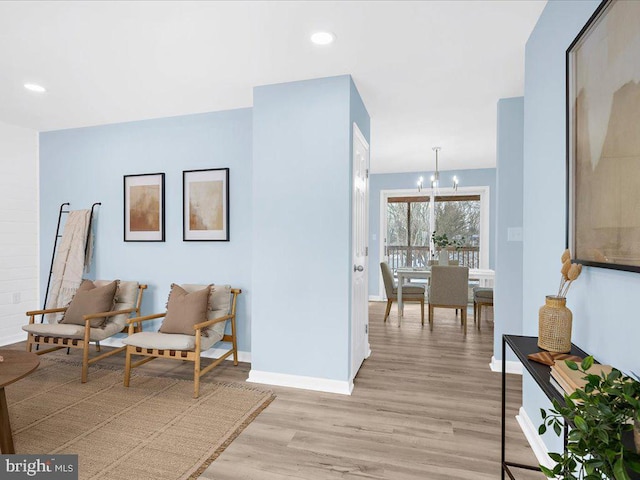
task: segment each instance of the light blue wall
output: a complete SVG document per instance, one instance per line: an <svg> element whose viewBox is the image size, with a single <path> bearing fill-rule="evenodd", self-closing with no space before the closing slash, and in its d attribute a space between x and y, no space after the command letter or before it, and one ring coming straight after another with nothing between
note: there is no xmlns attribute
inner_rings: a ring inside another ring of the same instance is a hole
<svg viewBox="0 0 640 480"><path fill-rule="evenodd" d="M523 246L522 241L508 241L508 232L509 228L522 228L523 216L523 199L522 195L523 173L524 97L500 99L497 108L497 146L496 169L496 272L494 310L494 356L496 360L502 359L502 337L504 333L521 334L522 330L521 314L522 310L522 256ZM509 351L508 360L515 360L513 354Z"/></svg>
<svg viewBox="0 0 640 480"><path fill-rule="evenodd" d="M537 336L538 308L543 304L545 295L555 292L559 281L560 256L565 246L566 177L565 98L565 51L599 4L596 0L579 2L552 1L547 4L526 46L525 71L524 201L523 300L523 334ZM640 274L589 267L585 267L581 276L571 288L567 303L573 314L573 341L603 362L610 363L624 370L640 370L637 341L640 336L640 325L634 313L637 309L637 293L640 289ZM524 382L523 397L525 409L534 423L539 423L537 387L530 382Z"/></svg>
<svg viewBox="0 0 640 480"><path fill-rule="evenodd" d="M238 307L239 350L249 351L251 338L251 242L252 218L251 199L252 113L250 109L228 111L77 129L47 132L40 135L40 272L42 297L46 287L59 205L64 202L71 202L71 209L89 208L93 202L103 202L98 211L95 248L95 268L91 275L100 278L134 279L150 285L143 306L144 314L164 311L170 283L228 283L243 290ZM230 242L182 242L182 170L230 167ZM165 172L166 218L166 242L123 242L123 175Z"/></svg>
<svg viewBox="0 0 640 480"><path fill-rule="evenodd" d="M410 173L376 174L370 176L370 180L369 251L369 294L374 297L382 294L379 288L380 270L380 207L381 191L386 190L400 189L405 190L415 188L418 177L422 175L428 177L432 172L416 172ZM496 169L472 169L470 170L462 170L440 171L441 185L448 185L452 183L453 175L458 176L461 187L478 186L490 186L490 219L489 264L490 268L494 268L495 248L495 211Z"/></svg>
<svg viewBox="0 0 640 480"><path fill-rule="evenodd" d="M351 208L351 120L364 115L360 108L352 108L352 84L349 75L254 88L253 131L253 306L252 368L259 371L348 381L349 367L350 276ZM369 127L360 125L366 135Z"/></svg>
<svg viewBox="0 0 640 480"><path fill-rule="evenodd" d="M349 379L350 311L352 122L356 122L368 141L370 129L369 116L350 75L255 88L255 108L51 132L40 134L41 278L44 293L59 204L70 201L73 209L88 208L94 202L102 202L96 221L96 252L92 278L131 278L149 284L142 310L146 314L164 310L170 283L229 283L244 290L238 305L239 350L251 351L254 370L342 380ZM230 167L230 242L182 242L182 170ZM123 174L166 173L166 242L123 243Z"/></svg>

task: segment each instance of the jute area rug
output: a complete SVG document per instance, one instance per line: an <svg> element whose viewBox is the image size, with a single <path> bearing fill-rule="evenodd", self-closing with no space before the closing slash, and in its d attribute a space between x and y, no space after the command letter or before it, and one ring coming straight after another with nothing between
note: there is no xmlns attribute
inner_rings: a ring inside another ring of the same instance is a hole
<svg viewBox="0 0 640 480"><path fill-rule="evenodd" d="M274 398L273 394L240 384L201 381L199 399L193 399L193 382L162 377L133 374L130 388L123 387L123 371L91 367L87 384L80 383L80 366L42 356L39 368L29 376L5 388L17 454L79 454L79 479L140 480L170 480L196 478Z"/></svg>

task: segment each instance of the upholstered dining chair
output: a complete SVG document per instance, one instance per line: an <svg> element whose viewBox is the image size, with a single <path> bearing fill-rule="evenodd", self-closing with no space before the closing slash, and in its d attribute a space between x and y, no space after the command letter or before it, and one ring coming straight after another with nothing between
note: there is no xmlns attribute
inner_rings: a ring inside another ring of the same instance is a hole
<svg viewBox="0 0 640 480"><path fill-rule="evenodd" d="M397 301L397 288L390 268L386 262L381 262L380 264L387 300L386 312L383 320L385 323L389 315L393 301ZM425 287L421 285L403 284L402 293L403 302L410 301L418 301L421 305L421 320L423 326L424 324L424 313Z"/></svg>
<svg viewBox="0 0 640 480"><path fill-rule="evenodd" d="M174 285L171 289L166 312L130 319L129 324L129 336L122 340L126 347L124 386L129 388L130 382L131 370L156 358L165 358L183 361L190 361L194 363L194 399L199 396L200 378L233 354L234 365L238 366L236 327L236 299L242 290L232 288L228 285ZM226 342L230 345L206 367L201 368L201 355L219 342ZM164 319L159 331L142 331L143 322L161 318ZM132 356L146 357L133 362ZM230 324L230 335L225 332L227 324Z"/></svg>
<svg viewBox="0 0 640 480"><path fill-rule="evenodd" d="M477 318L477 327L479 331L481 325L481 321L482 307L493 306L493 288L483 287L477 286L473 288L474 316L474 324Z"/></svg>
<svg viewBox="0 0 640 480"><path fill-rule="evenodd" d="M25 312L29 319L29 324L22 327L28 334L26 350L31 352L33 345L52 345L54 347L34 352L39 355L65 348L82 349L83 353L81 379L82 383L86 383L88 374L88 366L100 360L123 351L126 347L120 347L90 358L89 353L90 342L94 342L99 353L100 349L99 342L123 331L131 314L139 315L143 292L148 287L133 281L84 280L67 307ZM34 317L51 313L62 314L58 316L51 315L50 323L36 323Z"/></svg>
<svg viewBox="0 0 640 480"><path fill-rule="evenodd" d="M465 336L467 331L467 318L468 288L469 268L458 266L441 266L435 265L431 267L431 273L430 284L428 294L428 318L431 331L433 327L434 308L452 308L461 310L461 321Z"/></svg>
<svg viewBox="0 0 640 480"><path fill-rule="evenodd" d="M447 265L454 266L458 266L459 264L459 260L457 260L449 259ZM439 265L439 261L437 260L429 260L428 263L429 266L438 265Z"/></svg>

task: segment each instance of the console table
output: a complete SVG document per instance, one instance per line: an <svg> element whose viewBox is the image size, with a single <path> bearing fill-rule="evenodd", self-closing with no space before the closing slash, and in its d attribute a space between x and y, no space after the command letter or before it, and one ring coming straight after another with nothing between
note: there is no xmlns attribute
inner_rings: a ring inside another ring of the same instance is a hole
<svg viewBox="0 0 640 480"><path fill-rule="evenodd" d="M506 460L505 438L506 396L506 346L508 345L515 354L525 370L530 373L537 384L550 400L556 399L564 403L564 397L550 382L550 367L527 359L528 354L544 351L537 346L537 337L510 335L503 335L502 340L502 398L501 451L501 479L505 480L505 472L511 480L515 480L511 468L515 468L540 471L540 467L510 462ZM588 354L578 347L572 344L570 354L585 358ZM566 449L567 441L568 427L565 422L563 434L564 438L564 446ZM640 474L630 472L629 474L632 480L640 480Z"/></svg>

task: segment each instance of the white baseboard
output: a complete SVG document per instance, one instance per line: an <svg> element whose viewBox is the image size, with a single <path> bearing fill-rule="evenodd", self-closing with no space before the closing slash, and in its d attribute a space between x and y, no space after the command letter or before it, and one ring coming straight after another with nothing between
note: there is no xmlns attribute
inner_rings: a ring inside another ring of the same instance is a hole
<svg viewBox="0 0 640 480"><path fill-rule="evenodd" d="M217 358L221 355L225 353L228 349L213 348L201 353L201 356L207 358ZM100 342L103 346L120 347L124 346L121 338L114 337L110 337ZM249 352L238 351L238 361L242 362L251 363L251 353ZM225 359L228 360L233 360L233 356L230 356Z"/></svg>
<svg viewBox="0 0 640 480"><path fill-rule="evenodd" d="M385 301L384 297L383 297L379 295L369 295L369 301L377 301L381 302Z"/></svg>
<svg viewBox="0 0 640 480"><path fill-rule="evenodd" d="M21 332L13 335L6 336L0 339L0 346L3 346L12 344L22 342L27 340L27 332L21 330Z"/></svg>
<svg viewBox="0 0 640 480"><path fill-rule="evenodd" d="M351 395L353 388L353 381L343 381L314 377L310 377L286 374L259 371L252 369L249 374L248 382L310 390L347 395Z"/></svg>
<svg viewBox="0 0 640 480"><path fill-rule="evenodd" d="M548 450L538 433L538 429L534 426L523 407L520 406L519 413L516 417L516 419L535 455L539 463L549 468L553 468L555 464L548 454Z"/></svg>
<svg viewBox="0 0 640 480"><path fill-rule="evenodd" d="M523 369L522 364L518 361L506 361L506 373L522 375ZM490 366L491 371L496 372L502 372L502 360L498 360L492 355Z"/></svg>

